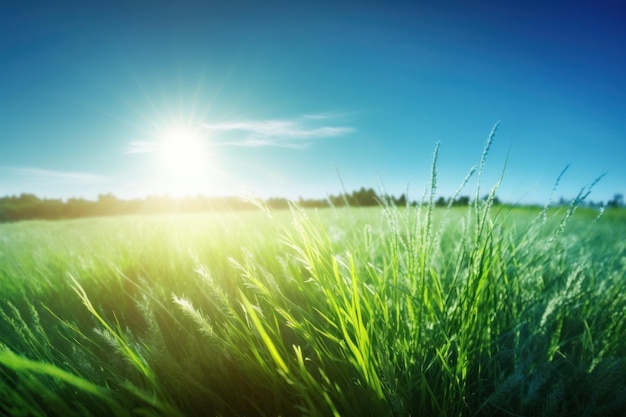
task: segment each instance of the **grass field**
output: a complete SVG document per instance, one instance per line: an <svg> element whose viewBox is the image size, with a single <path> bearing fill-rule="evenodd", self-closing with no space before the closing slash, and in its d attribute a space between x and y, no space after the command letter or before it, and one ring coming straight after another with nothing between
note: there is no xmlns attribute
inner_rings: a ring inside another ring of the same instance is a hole
<svg viewBox="0 0 626 417"><path fill-rule="evenodd" d="M626 410L626 238L625 212L610 209L597 219L598 212L564 208L546 210L489 206L489 201L466 208L435 209L431 206L305 210L107 218L49 222L35 221L0 225L0 414L31 416L283 415L460 416L523 415L622 415Z"/></svg>

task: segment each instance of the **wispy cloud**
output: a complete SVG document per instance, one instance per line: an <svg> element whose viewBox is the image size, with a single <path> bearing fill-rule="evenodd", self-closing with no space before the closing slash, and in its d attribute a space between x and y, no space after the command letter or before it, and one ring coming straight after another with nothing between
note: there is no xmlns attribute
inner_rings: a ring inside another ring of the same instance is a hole
<svg viewBox="0 0 626 417"><path fill-rule="evenodd" d="M28 167L12 167L8 169L15 175L32 179L40 179L79 183L86 184L106 181L106 177L94 174L81 172L61 171L43 169Z"/></svg>
<svg viewBox="0 0 626 417"><path fill-rule="evenodd" d="M299 149L308 147L312 141L319 139L343 136L354 131L354 127L323 124L319 122L338 117L331 114L314 114L303 116L299 118L288 119L251 120L217 123L206 123L202 126L207 129L215 139L220 139L220 133L230 133L227 140L220 141L216 144L227 146L258 147L269 147L267 146Z"/></svg>
<svg viewBox="0 0 626 417"><path fill-rule="evenodd" d="M158 148L158 144L154 142L146 141L131 141L124 152L127 153L132 154L149 153L156 152Z"/></svg>
<svg viewBox="0 0 626 417"><path fill-rule="evenodd" d="M340 119L342 115L330 113L321 113L317 114L307 114L296 118L286 119L244 120L215 123L202 123L201 126L214 146L263 147L277 147L295 149L305 149L314 141L320 139L338 137L354 132L354 128L350 126L332 124L328 121ZM158 152L161 145L155 140L136 140L129 142L124 152L128 154L144 154Z"/></svg>

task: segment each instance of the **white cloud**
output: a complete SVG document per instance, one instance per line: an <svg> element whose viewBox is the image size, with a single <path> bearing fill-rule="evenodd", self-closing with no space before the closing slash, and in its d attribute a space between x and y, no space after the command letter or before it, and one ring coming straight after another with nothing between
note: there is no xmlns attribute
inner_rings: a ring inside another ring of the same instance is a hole
<svg viewBox="0 0 626 417"><path fill-rule="evenodd" d="M328 119L339 119L341 115L329 113L322 113L318 114L308 114L297 118L287 119L245 120L217 123L202 123L201 125L211 138L211 144L215 146L260 147L277 147L295 149L305 149L315 140L342 136L354 132L355 128L348 126L338 126L327 123ZM147 140L136 140L129 143L124 152L128 154L141 154L158 152L160 146L158 142Z"/></svg>
<svg viewBox="0 0 626 417"><path fill-rule="evenodd" d="M157 150L158 146L155 142L145 141L132 141L126 149L125 153L131 153L129 154L140 153L151 153Z"/></svg>
<svg viewBox="0 0 626 417"><path fill-rule="evenodd" d="M59 171L28 167L11 167L10 171L15 175L32 179L58 180L62 181L87 184L105 181L106 177L99 175L89 173L79 172Z"/></svg>
<svg viewBox="0 0 626 417"><path fill-rule="evenodd" d="M271 146L298 149L306 148L312 140L342 136L353 132L354 128L347 126L318 125L320 121L337 117L330 114L320 114L318 115L306 115L300 118L288 119L252 120L217 123L206 123L202 125L218 140L221 133L238 132L243 136L221 142L217 144L228 146L259 147Z"/></svg>

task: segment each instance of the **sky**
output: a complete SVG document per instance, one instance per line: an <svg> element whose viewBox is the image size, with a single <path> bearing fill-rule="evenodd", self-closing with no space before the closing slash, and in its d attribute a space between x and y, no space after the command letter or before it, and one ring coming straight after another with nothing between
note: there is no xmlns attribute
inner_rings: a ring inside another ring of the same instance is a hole
<svg viewBox="0 0 626 417"><path fill-rule="evenodd" d="M8 0L0 4L0 196L32 193L45 198L95 197L109 192L126 199L154 194L236 196L252 193L260 197L317 198L365 187L420 200L429 184L433 151L439 142L437 195L452 196L472 167L478 165L486 140L495 124L499 123L482 175L480 193L484 194L504 176L497 196L510 203L543 203L552 198L571 198L605 173L588 198L603 202L626 190L626 10L618 1L379 1L194 1L33 2ZM475 175L461 194L476 195ZM566 165L568 169L554 193L554 183Z"/></svg>

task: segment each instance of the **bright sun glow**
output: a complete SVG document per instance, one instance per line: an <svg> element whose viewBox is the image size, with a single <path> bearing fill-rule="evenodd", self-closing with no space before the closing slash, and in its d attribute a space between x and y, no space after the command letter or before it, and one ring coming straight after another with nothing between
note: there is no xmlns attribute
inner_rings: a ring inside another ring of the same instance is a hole
<svg viewBox="0 0 626 417"><path fill-rule="evenodd" d="M201 193L207 189L210 181L209 174L209 160L206 139L201 136L199 132L190 127L182 126L177 126L164 131L159 139L158 150L159 169L161 173L159 188L164 192L174 195L185 195Z"/></svg>

